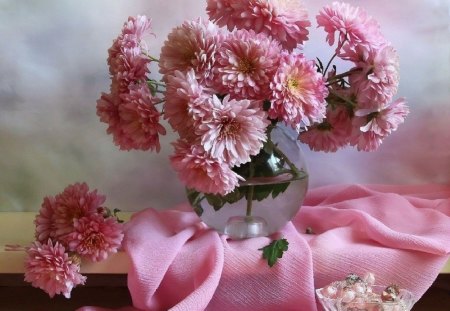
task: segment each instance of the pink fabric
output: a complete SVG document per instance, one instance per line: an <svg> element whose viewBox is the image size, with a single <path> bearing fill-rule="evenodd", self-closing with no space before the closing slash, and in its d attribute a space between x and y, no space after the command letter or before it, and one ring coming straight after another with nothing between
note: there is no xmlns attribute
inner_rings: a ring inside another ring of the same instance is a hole
<svg viewBox="0 0 450 311"><path fill-rule="evenodd" d="M394 282L412 291L416 297L421 297L435 279L448 259L450 252L450 190L449 186L339 186L319 187L310 191L298 215L274 238L285 237L290 241L289 250L273 268L269 268L258 250L270 242L271 238L257 238L240 241L232 241L204 227L195 214L184 206L176 210L160 211L148 209L135 214L127 226L125 247L131 258L132 266L127 278L135 310L253 310L294 310L317 311L314 289L343 278L350 272L361 274L369 270L377 274L377 283L386 284ZM93 307L84 307L78 311L104 311ZM311 227L315 234L310 236L304 233L307 227Z"/></svg>

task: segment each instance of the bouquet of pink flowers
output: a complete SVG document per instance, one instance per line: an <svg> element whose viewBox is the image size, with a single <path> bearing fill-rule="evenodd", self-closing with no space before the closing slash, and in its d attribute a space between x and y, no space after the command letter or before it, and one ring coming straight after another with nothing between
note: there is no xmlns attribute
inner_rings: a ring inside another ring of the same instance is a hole
<svg viewBox="0 0 450 311"><path fill-rule="evenodd" d="M109 51L108 63L112 81L110 92L102 94L97 103L97 112L101 121L108 124L107 131L121 149L160 150L159 137L167 132L160 119L165 119L180 138L173 143L175 151L169 160L187 188L200 192L222 195L230 194L246 176L238 175L236 168L253 160L270 142L270 131L279 122L298 132L298 139L315 151L334 152L350 144L363 152L378 149L384 138L397 129L409 112L404 99L393 100L399 81L399 63L396 51L381 33L379 24L363 10L345 3L335 2L323 8L316 17L317 23L327 34L327 44L335 47L334 54L327 63L307 59L302 53L303 44L308 40L308 28L311 24L307 11L300 0L207 0L208 21L200 19L185 22L171 31L161 50L159 59L148 54L144 36L150 33L151 23L145 16L130 17ZM347 61L352 69L339 73L332 62L337 58ZM161 80L152 77L149 66L158 62Z"/></svg>
<svg viewBox="0 0 450 311"><path fill-rule="evenodd" d="M63 192L55 196L48 196L44 198L40 211L35 220L36 229L35 234L36 241L30 247L26 248L27 256L25 264L25 281L30 282L33 286L46 291L51 298L56 294L63 294L66 298L70 298L72 289L78 285L85 283L86 279L80 272L81 260L85 259L97 262L106 259L109 254L117 252L124 236L122 226L116 216L117 210L111 211L103 205L105 201L105 196L98 194L96 190L90 192L86 183L76 183L65 188Z"/></svg>

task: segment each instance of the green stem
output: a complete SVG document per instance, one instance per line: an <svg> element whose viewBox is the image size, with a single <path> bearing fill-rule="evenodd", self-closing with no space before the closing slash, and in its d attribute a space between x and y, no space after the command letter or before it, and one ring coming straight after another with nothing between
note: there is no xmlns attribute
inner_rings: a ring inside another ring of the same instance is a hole
<svg viewBox="0 0 450 311"><path fill-rule="evenodd" d="M156 58L149 55L147 55L151 60L156 62L160 62L159 59Z"/></svg>
<svg viewBox="0 0 450 311"><path fill-rule="evenodd" d="M254 190L254 186L252 185L250 186L249 187L247 199L247 201L246 216L249 217L250 217L252 213L252 206Z"/></svg>
<svg viewBox="0 0 450 311"><path fill-rule="evenodd" d="M336 51L327 64L325 69L323 73L323 76L325 76L332 62L337 55L340 50L343 46L345 42L347 39L347 35L346 33L346 38L341 42Z"/></svg>
<svg viewBox="0 0 450 311"><path fill-rule="evenodd" d="M252 207L254 191L254 186L250 184L247 195L247 199L246 216L249 217L251 216L252 212ZM250 161L249 168L249 177L247 178L251 179L254 175L254 164L251 162Z"/></svg>
<svg viewBox="0 0 450 311"><path fill-rule="evenodd" d="M144 51L143 50L143 54L147 56L151 61L159 62L159 59L156 58L148 54Z"/></svg>
<svg viewBox="0 0 450 311"><path fill-rule="evenodd" d="M333 83L333 81L336 81L342 78L349 76L354 73L362 71L362 68L355 68L343 73L336 75L327 80L328 83Z"/></svg>
<svg viewBox="0 0 450 311"><path fill-rule="evenodd" d="M347 103L351 105L352 108L356 106L356 105L357 104L352 101L340 95L336 92L330 88L328 88L330 93L334 96L335 96Z"/></svg>
<svg viewBox="0 0 450 311"><path fill-rule="evenodd" d="M153 84L159 86L166 87L166 85L164 83L155 81L156 80L148 80L148 83Z"/></svg>
<svg viewBox="0 0 450 311"><path fill-rule="evenodd" d="M154 103L153 104L153 105L157 105L165 102L165 99L163 99Z"/></svg>
<svg viewBox="0 0 450 311"><path fill-rule="evenodd" d="M337 55L337 53L335 53L331 58L328 63L324 71L323 75L324 77L327 71L328 71L329 67L334 59Z"/></svg>
<svg viewBox="0 0 450 311"><path fill-rule="evenodd" d="M301 176L301 172L299 170L295 165L282 150L278 148L274 143L273 145L273 149L276 154L280 157L287 163L291 170L291 172L294 178L300 177Z"/></svg>

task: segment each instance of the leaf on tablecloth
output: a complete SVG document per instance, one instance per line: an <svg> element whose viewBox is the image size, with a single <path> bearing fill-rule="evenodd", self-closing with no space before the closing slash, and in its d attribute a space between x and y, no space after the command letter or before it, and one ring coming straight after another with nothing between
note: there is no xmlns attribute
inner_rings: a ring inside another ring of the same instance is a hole
<svg viewBox="0 0 450 311"><path fill-rule="evenodd" d="M278 258L282 258L284 252L288 250L288 246L289 244L287 240L285 239L281 239L273 241L270 244L258 250L262 250L263 254L262 253L263 258L267 260L270 267L273 267L276 262L277 262Z"/></svg>

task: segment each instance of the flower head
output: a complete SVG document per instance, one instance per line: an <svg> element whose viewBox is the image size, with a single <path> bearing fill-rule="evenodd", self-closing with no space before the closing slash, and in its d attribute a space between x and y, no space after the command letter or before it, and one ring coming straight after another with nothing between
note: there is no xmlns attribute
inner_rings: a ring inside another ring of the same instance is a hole
<svg viewBox="0 0 450 311"><path fill-rule="evenodd" d="M54 221L55 205L55 199L52 197L44 197L39 213L36 217L34 221L35 227L36 225L35 236L36 240L42 242L46 241L50 238L54 237L56 231Z"/></svg>
<svg viewBox="0 0 450 311"><path fill-rule="evenodd" d="M49 239L46 245L39 242L34 242L31 247L27 250L27 256L25 266L25 281L30 282L33 286L41 289L45 291L52 297L56 294L63 294L66 298L70 298L71 290L79 284L84 284L86 278L80 274L80 267L66 252L64 247L57 242L54 245Z"/></svg>
<svg viewBox="0 0 450 311"><path fill-rule="evenodd" d="M270 118L283 120L286 123L297 129L301 126L308 126L315 122L319 124L325 116L326 104L325 99L328 94L322 75L316 71L314 61L307 61L302 54L284 54L279 67L270 86L272 91L273 102L269 114Z"/></svg>
<svg viewBox="0 0 450 311"><path fill-rule="evenodd" d="M358 151L372 151L377 149L381 144L383 139L397 129L400 124L403 123L405 118L409 112L409 110L404 99L400 98L386 107L379 111L371 111L367 109L356 111L354 121L354 132L349 143L353 146L357 146Z"/></svg>
<svg viewBox="0 0 450 311"><path fill-rule="evenodd" d="M92 214L92 215L74 220L74 232L70 234L69 249L77 253L82 256L87 257L93 261L105 260L110 253L115 253L120 246L123 238L122 227L114 217L108 217L106 218L99 214Z"/></svg>
<svg viewBox="0 0 450 311"><path fill-rule="evenodd" d="M228 164L212 158L204 149L200 144L193 144L183 140L179 140L173 144L175 148L175 154L170 158L172 166L178 173L180 180L189 188L194 189L200 192L225 195L232 192L242 178L230 169Z"/></svg>
<svg viewBox="0 0 450 311"><path fill-rule="evenodd" d="M112 46L107 53L109 53L108 62L111 76L116 89L121 93L127 91L129 85L136 82L146 82L146 76L149 71L148 66L150 59L143 53L146 49L142 41L143 36L150 31L151 23L145 16L138 16L136 17L130 17L123 27L122 32L114 41Z"/></svg>
<svg viewBox="0 0 450 311"><path fill-rule="evenodd" d="M201 143L205 150L213 158L226 163L231 166L239 165L250 161L250 156L258 154L267 138L265 131L270 122L268 121L266 112L263 111L259 103L255 103L248 100L230 100L229 96L225 97L222 102L214 95L214 107L211 119L203 122L198 129L198 133L201 137Z"/></svg>
<svg viewBox="0 0 450 311"><path fill-rule="evenodd" d="M339 2L333 2L331 5L325 6L317 16L317 22L319 27L323 27L327 35L327 41L330 45L334 45L337 31L338 47L346 41L346 44L350 46L354 46L377 42L382 39L379 23L365 12L365 11L358 7L354 7L347 3Z"/></svg>
<svg viewBox="0 0 450 311"><path fill-rule="evenodd" d="M139 84L130 89L130 92L121 96L122 102L118 109L119 119L118 129L113 132L115 142L123 150L137 149L142 150L152 150L160 151L159 135L166 135L165 128L159 123L160 119L160 114L153 104L159 99L152 96L146 84Z"/></svg>
<svg viewBox="0 0 450 311"><path fill-rule="evenodd" d="M192 68L196 74L196 78L201 82L208 84L213 80L212 69L216 60L216 55L221 43L222 36L216 25L208 21L205 22L200 19L194 21L186 21L180 26L173 29L165 42L161 50L160 60L159 64L160 68L160 73L163 74L163 80L168 82L168 76L173 74L176 70L185 72Z"/></svg>
<svg viewBox="0 0 450 311"><path fill-rule="evenodd" d="M213 0L207 0L207 12L211 20L215 21L220 26L227 26L231 32L234 28L241 29L253 30L257 33L264 33L271 36L281 43L284 49L291 51L299 44L301 44L308 39L308 32L307 28L310 24L307 11L301 0L221 0L217 1Z"/></svg>
<svg viewBox="0 0 450 311"><path fill-rule="evenodd" d="M132 35L136 37L136 38L140 40L144 37L143 36L147 34L151 28L151 21L147 17L142 15L139 15L135 17L129 17L127 21L127 22L124 23L122 30L122 35Z"/></svg>
<svg viewBox="0 0 450 311"><path fill-rule="evenodd" d="M327 109L326 119L321 124L316 124L299 134L299 140L304 143L308 144L311 149L315 151L334 152L348 144L350 136L352 132L352 121L348 112L347 108L341 106Z"/></svg>
<svg viewBox="0 0 450 311"><path fill-rule="evenodd" d="M264 34L257 34L252 30L239 30L229 35L223 42L217 58L217 62L215 71L217 78L216 88L221 92L227 94L231 94L234 98L245 99L266 99L270 92L269 85L273 75L279 63L279 56L281 49L277 42Z"/></svg>
<svg viewBox="0 0 450 311"><path fill-rule="evenodd" d="M212 107L211 102L211 97L201 85L197 82L194 70L190 69L185 73L177 71L167 77L168 81L166 87L164 110L164 116L175 131L179 133L180 137L186 138L193 135L195 125L200 122L208 114Z"/></svg>
<svg viewBox="0 0 450 311"><path fill-rule="evenodd" d="M67 235L73 231L74 225L74 219L76 219L97 213L99 209L105 200L105 196L97 194L96 190L90 192L86 183L76 183L65 188L63 192L54 197L46 197L38 214L35 221L36 227L36 231L35 235L38 241L42 242L46 242L49 237L65 244Z"/></svg>
<svg viewBox="0 0 450 311"><path fill-rule="evenodd" d="M385 106L390 102L397 91L399 83L399 59L396 50L390 44L386 43L379 46L358 46L355 50L344 55L354 62L357 68L362 71L353 74L349 77L349 81L353 88L357 89L357 102L359 108L374 109L379 109Z"/></svg>

